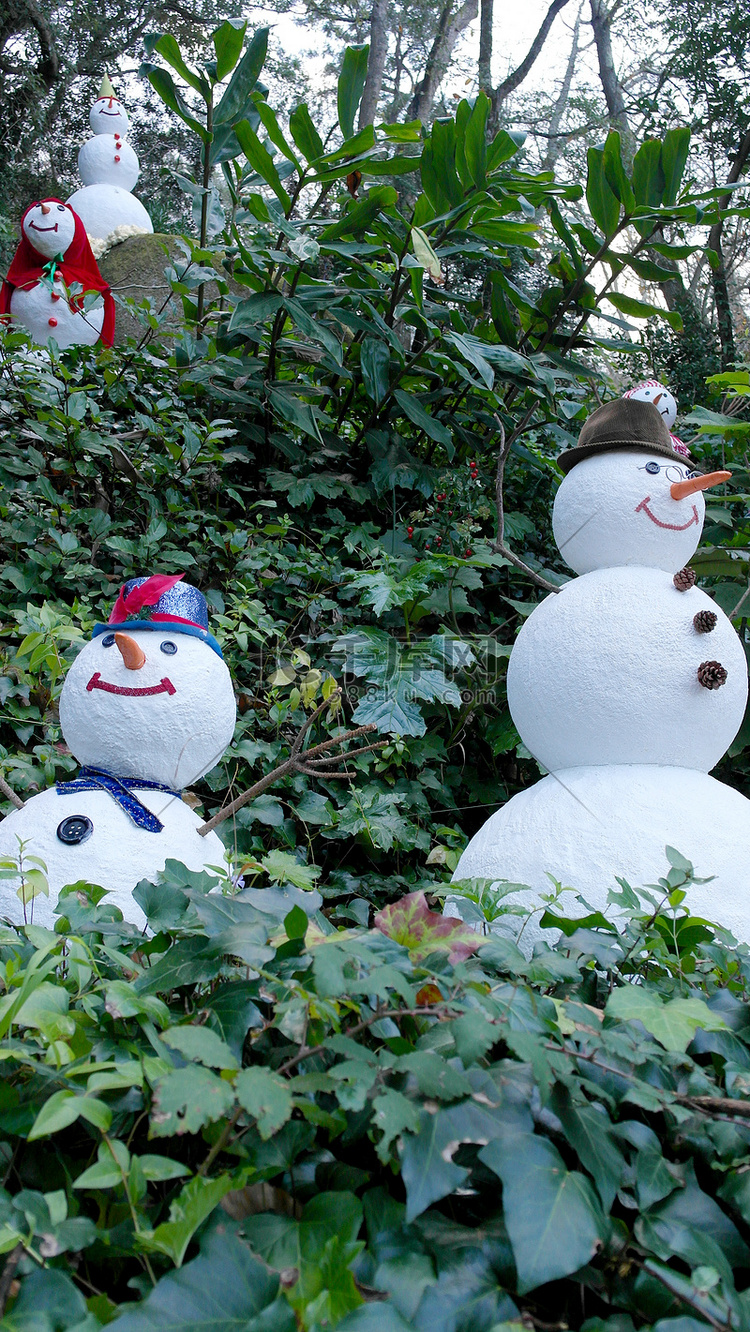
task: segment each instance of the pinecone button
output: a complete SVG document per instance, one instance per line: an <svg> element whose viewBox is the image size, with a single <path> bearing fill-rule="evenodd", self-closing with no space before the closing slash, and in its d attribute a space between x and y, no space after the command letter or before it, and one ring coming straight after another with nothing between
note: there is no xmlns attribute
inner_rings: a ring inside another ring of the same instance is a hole
<svg viewBox="0 0 750 1332"><path fill-rule="evenodd" d="M696 632L703 634L712 632L715 628L718 620L717 614L709 610L700 610L693 618L693 624Z"/></svg>
<svg viewBox="0 0 750 1332"><path fill-rule="evenodd" d="M717 661L705 661L699 665L697 672L699 684L705 688L712 690L719 688L726 683L727 675L727 670Z"/></svg>
<svg viewBox="0 0 750 1332"><path fill-rule="evenodd" d="M674 585L678 591L684 592L693 587L696 581L696 574L691 568L686 567L674 574L673 581Z"/></svg>

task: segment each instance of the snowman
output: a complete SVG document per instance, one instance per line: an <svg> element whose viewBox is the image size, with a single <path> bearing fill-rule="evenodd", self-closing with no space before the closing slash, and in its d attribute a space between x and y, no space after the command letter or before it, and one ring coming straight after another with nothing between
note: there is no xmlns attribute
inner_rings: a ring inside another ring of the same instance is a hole
<svg viewBox="0 0 750 1332"><path fill-rule="evenodd" d="M143 878L153 879L171 857L196 870L223 865L225 847L214 832L200 835L201 820L181 798L181 791L217 764L232 738L236 715L233 687L219 644L209 631L205 597L178 575L131 578L123 587L107 624L99 624L67 673L60 699L60 718L63 736L82 768L76 780L61 782L34 797L0 823L0 859L37 856L45 863L50 895L19 901L20 878L0 882L0 916L53 927L55 902L62 887L82 880L105 888L126 919L142 927L146 919L132 897L132 888Z"/></svg>
<svg viewBox="0 0 750 1332"><path fill-rule="evenodd" d="M0 315L9 315L27 328L36 343L45 344L52 338L61 350L74 345L92 345L99 341L111 347L114 335L115 309L110 290L98 269L82 221L70 207L54 197L33 203L22 216L21 239L0 293ZM88 309L86 300L93 293L100 293L101 299Z"/></svg>
<svg viewBox="0 0 750 1332"><path fill-rule="evenodd" d="M555 497L553 535L563 557L578 576L540 603L522 627L510 658L507 684L509 709L523 742L549 774L517 795L487 821L463 852L454 879L486 878L530 886L509 899L537 908L552 876L578 891L592 908L606 911L608 891L619 874L635 885L654 881L666 871L665 846L672 846L692 861L699 876L715 876L711 883L690 885L685 904L691 913L720 922L742 940L750 941L750 801L708 775L733 740L743 720L748 690L745 651L727 616L695 583L694 572L684 567L698 546L705 514L703 492L729 478L727 471L700 475L689 458L675 448L659 404L633 396L598 408L584 425L579 443L558 459L565 476ZM523 930L524 947L544 936L534 915ZM581 916L581 905L565 894L558 909ZM461 902L453 898L446 910L457 915Z"/></svg>
<svg viewBox="0 0 750 1332"><path fill-rule="evenodd" d="M95 137L83 143L78 156L78 166L83 185L67 202L81 215L88 235L105 241L116 229L127 228L128 235L154 232L151 220L144 206L131 192L138 180L140 172L139 160L133 148L126 141L129 125L127 113L116 97L109 79L105 74L100 90L100 94L90 111L90 124Z"/></svg>

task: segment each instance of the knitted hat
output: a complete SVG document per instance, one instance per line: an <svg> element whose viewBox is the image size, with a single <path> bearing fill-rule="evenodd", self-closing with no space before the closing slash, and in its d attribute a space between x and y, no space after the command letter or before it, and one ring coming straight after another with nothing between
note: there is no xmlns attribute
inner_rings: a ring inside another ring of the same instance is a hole
<svg viewBox="0 0 750 1332"><path fill-rule="evenodd" d="M208 629L208 613L206 599L198 589L182 581L183 574L171 576L159 575L137 577L127 581L122 587L107 624L96 625L91 636L95 638L112 631L113 626L128 629L163 631L168 628L170 632L199 638L223 659L221 647Z"/></svg>
<svg viewBox="0 0 750 1332"><path fill-rule="evenodd" d="M652 403L631 399L618 399L602 405L592 413L582 427L578 444L562 453L557 460L562 471L567 474L575 465L590 455L619 450L638 449L667 457L676 462L695 467L684 445L685 453L678 450L660 413Z"/></svg>

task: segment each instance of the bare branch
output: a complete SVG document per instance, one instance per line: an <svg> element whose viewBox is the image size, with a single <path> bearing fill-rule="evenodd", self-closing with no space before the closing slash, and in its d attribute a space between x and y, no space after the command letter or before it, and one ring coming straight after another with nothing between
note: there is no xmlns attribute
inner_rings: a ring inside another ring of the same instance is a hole
<svg viewBox="0 0 750 1332"><path fill-rule="evenodd" d="M500 445L496 476L496 497L497 519L496 538L490 547L496 552L504 556L509 562L522 571L537 585L550 592L559 592L559 588L530 567L507 547L504 538L505 519L504 514L504 497L503 493L505 464L512 444L526 426L534 410L532 406L514 431L506 438L503 422L496 413L495 417L500 435Z"/></svg>
<svg viewBox="0 0 750 1332"><path fill-rule="evenodd" d="M17 809L24 809L24 802L13 789L1 774L0 776L0 792L3 796L14 804Z"/></svg>

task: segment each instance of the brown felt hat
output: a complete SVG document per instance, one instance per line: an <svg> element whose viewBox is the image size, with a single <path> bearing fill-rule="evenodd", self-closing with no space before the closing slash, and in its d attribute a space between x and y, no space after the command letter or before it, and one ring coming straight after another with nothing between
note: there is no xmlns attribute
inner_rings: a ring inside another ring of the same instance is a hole
<svg viewBox="0 0 750 1332"><path fill-rule="evenodd" d="M618 450L639 449L665 456L675 461L694 467L692 459L675 448L667 425L656 407L651 403L634 399L618 399L600 406L589 416L581 430L578 444L564 451L556 461L565 475L578 463L590 455Z"/></svg>

